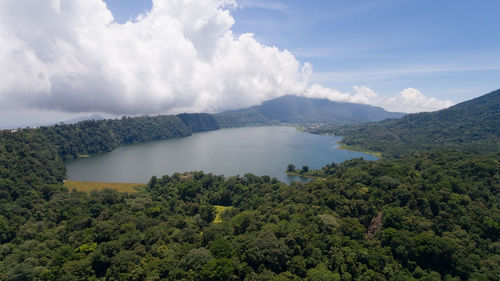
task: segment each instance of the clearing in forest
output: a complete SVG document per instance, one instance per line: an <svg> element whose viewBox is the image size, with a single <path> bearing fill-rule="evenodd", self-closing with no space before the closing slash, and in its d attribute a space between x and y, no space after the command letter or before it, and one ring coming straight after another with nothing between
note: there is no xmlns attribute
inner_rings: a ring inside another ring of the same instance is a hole
<svg viewBox="0 0 500 281"><path fill-rule="evenodd" d="M218 223L222 222L221 213L229 209L234 208L231 206L223 206L215 205L216 212L216 216L214 220L214 223Z"/></svg>
<svg viewBox="0 0 500 281"><path fill-rule="evenodd" d="M99 182L93 182L79 181L65 180L64 185L70 190L74 189L78 191L89 192L93 190L101 190L107 188L115 190L119 192L125 192L132 193L137 192L137 188L145 186L145 184L137 183L121 183Z"/></svg>

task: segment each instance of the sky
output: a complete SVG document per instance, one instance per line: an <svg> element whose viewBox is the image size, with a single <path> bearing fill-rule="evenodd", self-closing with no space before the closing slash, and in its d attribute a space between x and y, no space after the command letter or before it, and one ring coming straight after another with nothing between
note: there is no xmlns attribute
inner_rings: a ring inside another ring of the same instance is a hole
<svg viewBox="0 0 500 281"><path fill-rule="evenodd" d="M272 98L287 94L380 106L390 111L409 112L434 111L499 89L500 67L500 1L490 0L476 1L382 0L378 1L304 0L110 0L0 0L0 72L0 128L21 127L60 121L96 113L109 117L125 115L162 114L185 112L215 112L252 106Z"/></svg>

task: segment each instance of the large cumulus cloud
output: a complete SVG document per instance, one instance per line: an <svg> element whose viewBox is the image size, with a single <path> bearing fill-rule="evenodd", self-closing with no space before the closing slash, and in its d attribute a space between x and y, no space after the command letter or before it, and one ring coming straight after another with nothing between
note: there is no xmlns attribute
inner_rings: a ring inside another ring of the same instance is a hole
<svg viewBox="0 0 500 281"><path fill-rule="evenodd" d="M102 0L0 0L0 107L21 106L72 112L87 112L94 111L118 114L133 114L190 111L209 111L248 106L280 95L305 91L310 70L307 64L301 65L290 52L259 44L250 33L236 37L230 29L234 22L229 10L237 4L230 0L153 0L153 10L133 21L122 24L114 23L113 16Z"/></svg>
<svg viewBox="0 0 500 281"><path fill-rule="evenodd" d="M417 90L409 88L390 98L385 98L367 87L355 86L352 93L345 93L317 84L307 85L313 69L308 63L301 64L290 52L261 44L255 40L252 34L234 35L231 30L234 20L229 11L237 6L235 0L153 0L152 10L130 22L123 24L116 23L103 0L0 0L0 118L4 112L29 109L68 112L100 112L114 114L134 114L218 111L246 107L286 94L294 94L340 101L378 105L393 111L413 112L435 110L453 105L452 101L442 101L427 97Z"/></svg>

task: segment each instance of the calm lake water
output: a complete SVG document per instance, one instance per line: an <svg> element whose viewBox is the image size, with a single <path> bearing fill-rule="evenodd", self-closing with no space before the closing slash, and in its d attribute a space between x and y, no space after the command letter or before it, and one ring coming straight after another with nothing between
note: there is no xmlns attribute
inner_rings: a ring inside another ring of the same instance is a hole
<svg viewBox="0 0 500 281"><path fill-rule="evenodd" d="M301 178L286 175L284 171L289 163L293 163L298 169L307 164L311 169L316 169L332 162L341 162L349 159L361 157L371 160L377 159L374 156L362 153L337 149L337 142L341 137L323 136L299 132L294 127L272 126L265 127L248 127L219 130L194 134L190 137L138 144L121 146L111 152L95 155L91 157L66 161L67 178L72 180L108 182L147 182L154 175L161 177L166 174L170 175L176 172L195 171L231 176L252 173L256 175L269 175L287 183Z"/></svg>

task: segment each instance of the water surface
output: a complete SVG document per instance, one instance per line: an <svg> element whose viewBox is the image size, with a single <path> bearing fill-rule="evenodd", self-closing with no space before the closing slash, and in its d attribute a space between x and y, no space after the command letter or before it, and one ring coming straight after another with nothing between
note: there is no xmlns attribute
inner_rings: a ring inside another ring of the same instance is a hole
<svg viewBox="0 0 500 281"><path fill-rule="evenodd" d="M207 173L222 174L226 176L243 175L247 173L252 173L256 175L268 175L288 183L301 178L286 175L284 172L288 164L293 163L298 169L305 165L312 169L317 169L332 162L341 162L349 159L361 157L371 160L377 159L374 156L358 152L336 149L339 137L315 135L301 132L292 127L274 126L266 127L248 127L227 129L193 134L189 137L122 146L108 153L97 154L89 158L71 160L66 162L67 178L72 180L108 182L146 182L154 175L161 177L166 174L170 175L176 172L195 171L203 171Z"/></svg>

